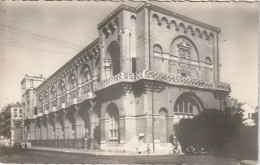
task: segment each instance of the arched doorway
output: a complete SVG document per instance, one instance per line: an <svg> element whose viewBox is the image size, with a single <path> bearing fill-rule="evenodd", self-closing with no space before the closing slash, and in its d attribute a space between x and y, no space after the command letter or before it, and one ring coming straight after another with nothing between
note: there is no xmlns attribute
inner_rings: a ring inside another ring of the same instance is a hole
<svg viewBox="0 0 260 165"><path fill-rule="evenodd" d="M115 104L111 103L112 104L109 104L106 110L106 117L108 120L108 129L109 141L118 142L118 144L120 139L119 134L120 136L119 129L119 112L118 108Z"/></svg>
<svg viewBox="0 0 260 165"><path fill-rule="evenodd" d="M111 59L111 65L110 76L113 76L119 73L120 73L120 49L119 44L115 41L114 41L110 43L107 49L107 58Z"/></svg>
<svg viewBox="0 0 260 165"><path fill-rule="evenodd" d="M204 108L202 103L199 97L192 93L188 92L180 95L177 99L174 106L174 122L175 124L179 123L179 121L183 118L192 118L193 116L198 114L203 111Z"/></svg>

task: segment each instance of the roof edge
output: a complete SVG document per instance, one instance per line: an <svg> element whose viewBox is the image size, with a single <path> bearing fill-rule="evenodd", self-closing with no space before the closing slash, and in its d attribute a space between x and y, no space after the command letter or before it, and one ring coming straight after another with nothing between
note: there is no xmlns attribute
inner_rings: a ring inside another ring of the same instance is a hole
<svg viewBox="0 0 260 165"><path fill-rule="evenodd" d="M52 78L58 73L60 72L70 64L76 59L80 56L87 50L91 48L91 47L99 42L99 38L97 38L93 41L82 50L78 53L72 58L67 62L60 68L52 74L52 75L45 79L46 80L42 82L36 89L37 90L41 87L48 81Z"/></svg>

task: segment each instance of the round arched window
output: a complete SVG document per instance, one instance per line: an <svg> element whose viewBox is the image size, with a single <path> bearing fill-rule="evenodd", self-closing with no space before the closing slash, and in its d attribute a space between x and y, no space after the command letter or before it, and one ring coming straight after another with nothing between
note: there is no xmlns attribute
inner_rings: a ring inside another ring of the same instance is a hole
<svg viewBox="0 0 260 165"><path fill-rule="evenodd" d="M162 47L158 44L155 44L153 47L153 52L158 53L160 53L161 55L162 51Z"/></svg>
<svg viewBox="0 0 260 165"><path fill-rule="evenodd" d="M56 90L54 86L52 86L50 92L50 98L52 99L56 97Z"/></svg>
<svg viewBox="0 0 260 165"><path fill-rule="evenodd" d="M76 78L75 74L71 73L68 80L68 86L69 90L74 89L77 85Z"/></svg>
<svg viewBox="0 0 260 165"><path fill-rule="evenodd" d="M63 80L62 79L59 83L58 88L58 94L60 95L64 93L65 93L66 89L65 91L65 84Z"/></svg>
<svg viewBox="0 0 260 165"><path fill-rule="evenodd" d="M79 83L84 83L90 81L91 79L91 73L88 65L84 65L81 70L80 73L80 78L81 82Z"/></svg>
<svg viewBox="0 0 260 165"><path fill-rule="evenodd" d="M205 63L210 65L211 63L212 65L212 62L210 58L211 57L206 57L205 59Z"/></svg>

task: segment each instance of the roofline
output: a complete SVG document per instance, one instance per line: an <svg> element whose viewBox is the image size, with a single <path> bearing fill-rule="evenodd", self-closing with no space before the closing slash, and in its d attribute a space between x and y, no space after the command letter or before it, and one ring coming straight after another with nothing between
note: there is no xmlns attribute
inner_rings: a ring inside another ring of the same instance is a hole
<svg viewBox="0 0 260 165"><path fill-rule="evenodd" d="M112 18L123 10L125 10L136 13L140 12L143 8L150 8L156 11L167 15L172 16L176 18L181 19L190 23L203 27L207 29L212 30L218 33L222 30L221 29L217 27L204 23L189 17L179 14L164 8L158 6L150 3L144 2L146 3L141 3L140 5L135 8L131 6L123 4L122 4L118 7L101 22L97 25L98 29L100 30L102 26L111 20Z"/></svg>
<svg viewBox="0 0 260 165"><path fill-rule="evenodd" d="M43 81L47 78L42 77L32 76L25 75L25 77L21 80L21 84L24 80L25 81L26 78L28 78L32 79L36 81Z"/></svg>
<svg viewBox="0 0 260 165"><path fill-rule="evenodd" d="M60 68L56 71L50 76L41 83L36 89L37 90L41 87L48 81L52 78L58 73L60 72L75 60L80 56L87 50L91 48L91 47L99 42L99 38L98 38L93 41L87 46L76 55L67 62Z"/></svg>
<svg viewBox="0 0 260 165"><path fill-rule="evenodd" d="M3 112L7 111L9 108L16 107L22 107L22 103L17 104L8 105L5 107L3 107Z"/></svg>
<svg viewBox="0 0 260 165"><path fill-rule="evenodd" d="M204 23L194 19L177 13L161 7L155 5L150 3L145 2L145 3L142 4L137 7L137 12L141 11L142 9L146 7L146 8L150 8L156 11L167 15L172 16L176 18L181 19L190 23L192 23L199 26L206 28L210 30L212 30L218 33L222 30L221 29L217 27Z"/></svg>
<svg viewBox="0 0 260 165"><path fill-rule="evenodd" d="M102 21L97 25L97 28L100 30L102 26L108 22L113 18L114 18L114 16L121 12L123 10L125 10L136 13L136 8L133 7L128 5L122 4L118 7L110 14Z"/></svg>
<svg viewBox="0 0 260 165"><path fill-rule="evenodd" d="M242 106L247 104L248 105L255 110L258 110L252 106L251 105L247 103L243 103L243 105Z"/></svg>

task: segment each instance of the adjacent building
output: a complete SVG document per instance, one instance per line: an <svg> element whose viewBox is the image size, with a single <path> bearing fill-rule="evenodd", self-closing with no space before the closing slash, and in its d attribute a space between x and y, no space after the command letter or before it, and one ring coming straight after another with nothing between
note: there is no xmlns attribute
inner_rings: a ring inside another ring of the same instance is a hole
<svg viewBox="0 0 260 165"><path fill-rule="evenodd" d="M17 119L18 120L22 119L23 113L23 109L21 103L17 102L17 103L10 104L5 107L4 108L2 113L3 113L4 122L3 120L2 124L3 122L2 132L3 136L11 140L9 141L13 144L15 140L14 123Z"/></svg>
<svg viewBox="0 0 260 165"><path fill-rule="evenodd" d="M203 111L210 109L217 109L223 111L225 107L224 101L230 92L230 85L220 82L219 51L218 40L220 29L193 19L148 3L144 3L136 8L130 6L122 5L116 9L97 26L99 37L90 44L33 90L31 95L26 93L26 86L23 96L23 104L25 108L25 115L27 119L24 122L26 129L26 139L34 146L70 148L100 149L106 151L136 152L142 146L145 151L149 143L152 152L162 152L169 153L175 136L174 125L184 118L191 118Z"/></svg>
<svg viewBox="0 0 260 165"><path fill-rule="evenodd" d="M243 124L246 126L254 126L256 124L254 118L253 120L253 116L257 111L257 110L247 103L243 103L245 104L242 104L241 109L243 110L242 114L243 114L242 120L243 118Z"/></svg>

